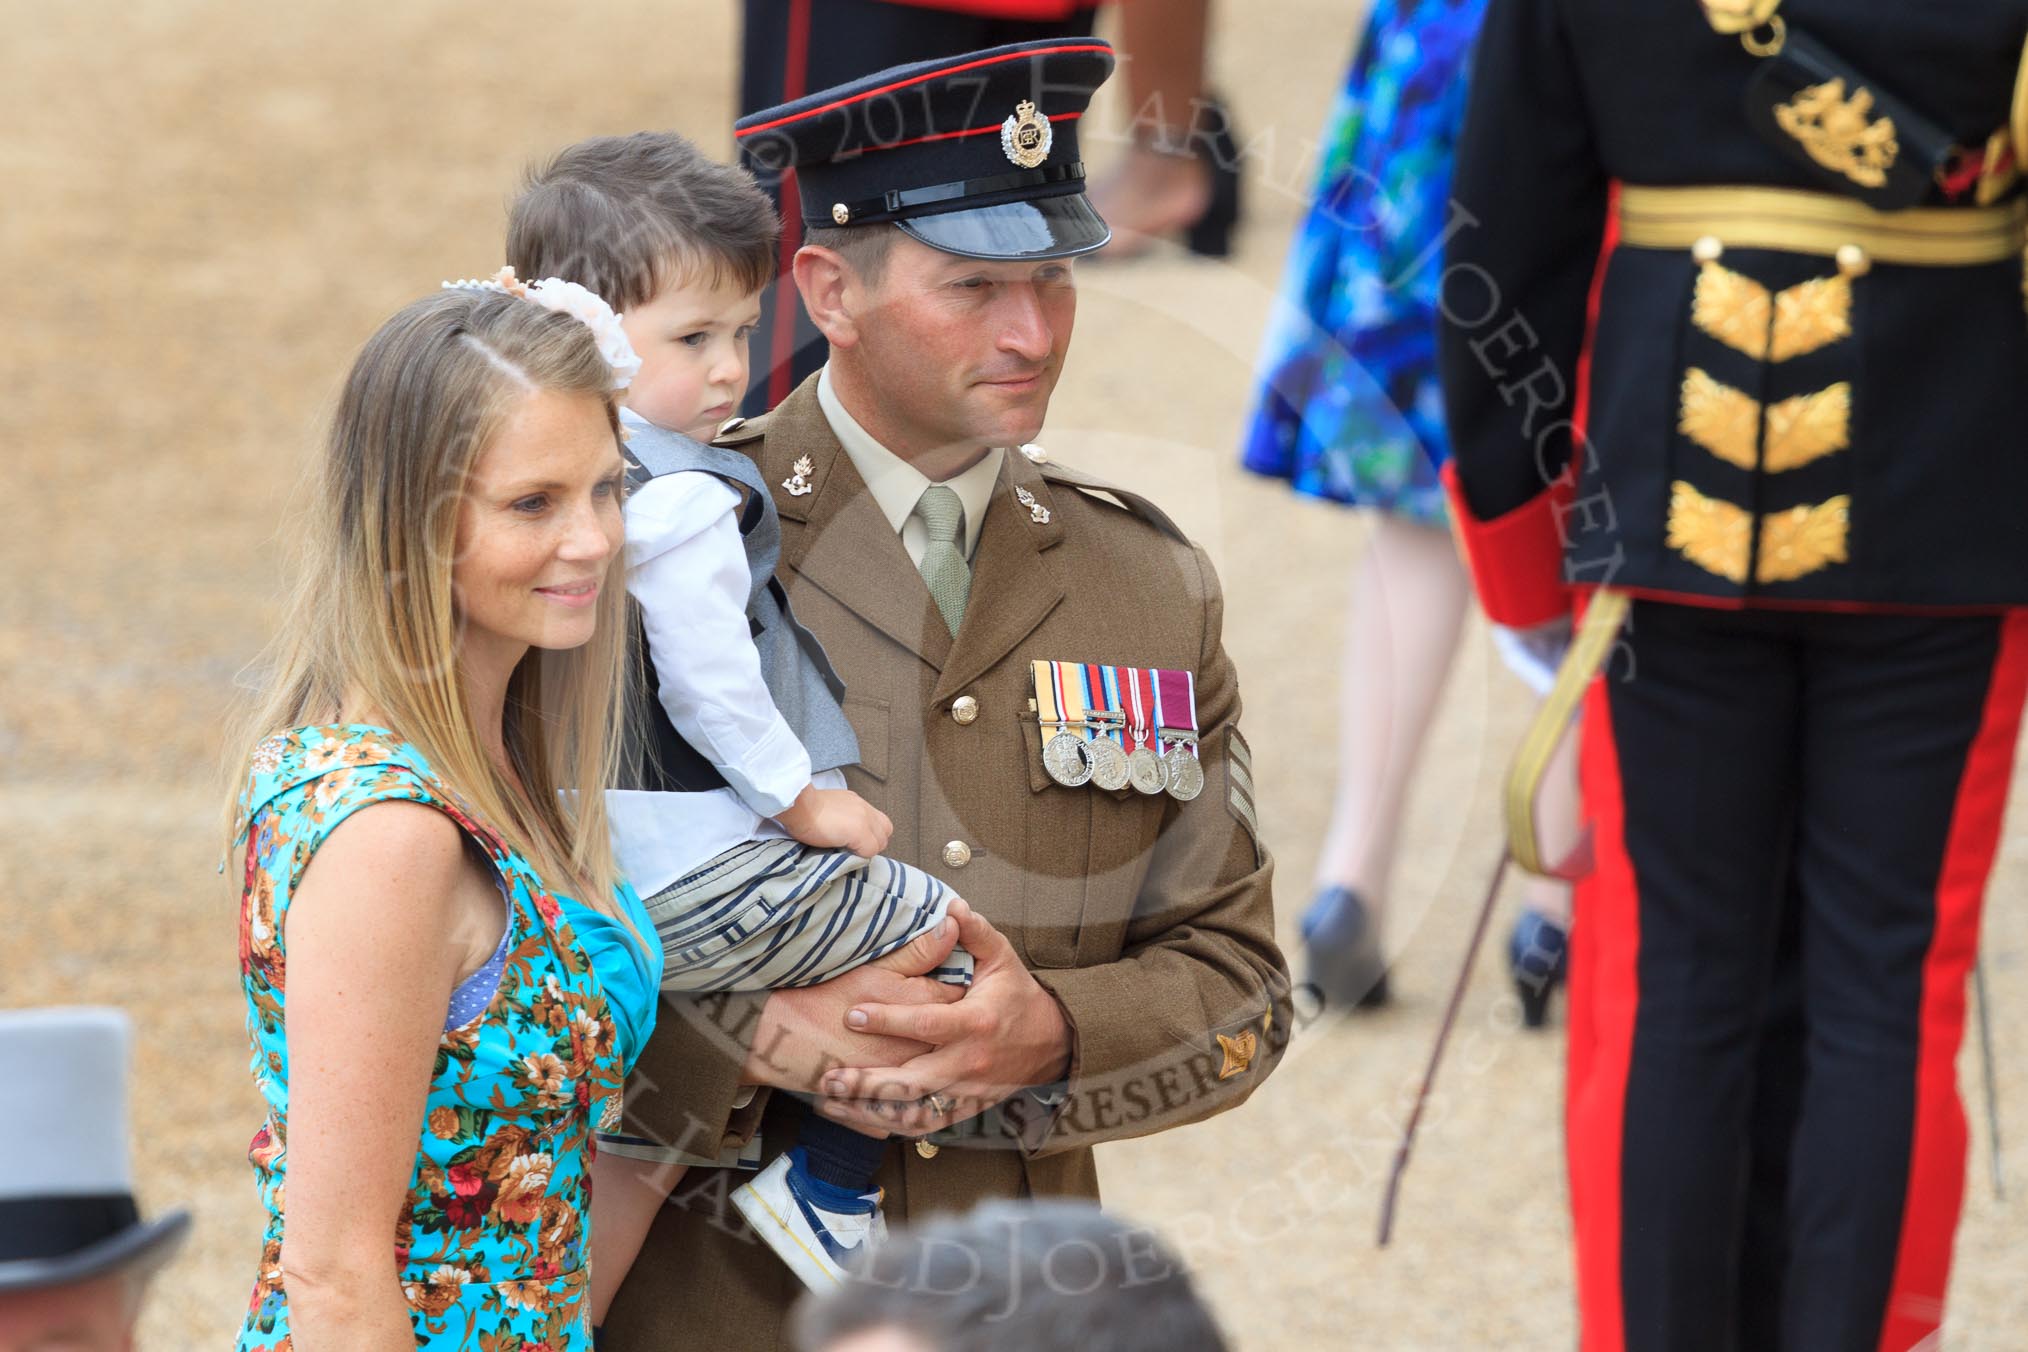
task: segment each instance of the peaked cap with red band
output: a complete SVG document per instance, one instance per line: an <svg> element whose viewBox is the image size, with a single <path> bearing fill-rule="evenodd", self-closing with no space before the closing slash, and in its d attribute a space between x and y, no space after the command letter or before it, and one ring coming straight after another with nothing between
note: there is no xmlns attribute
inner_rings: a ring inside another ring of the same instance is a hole
<svg viewBox="0 0 2028 1352"><path fill-rule="evenodd" d="M891 223L932 248L971 258L1030 260L1064 257L1101 248L1111 234L1084 194L1084 167L1078 153L1077 128L1093 94L1114 68L1113 48L1092 38L1026 42L886 70L743 118L734 125L741 147L762 169L795 169L805 225L857 227Z"/></svg>

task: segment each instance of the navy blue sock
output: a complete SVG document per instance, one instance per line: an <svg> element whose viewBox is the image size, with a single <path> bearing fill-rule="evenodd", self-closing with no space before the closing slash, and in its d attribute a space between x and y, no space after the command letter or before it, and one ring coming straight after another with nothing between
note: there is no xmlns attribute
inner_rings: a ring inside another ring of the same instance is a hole
<svg viewBox="0 0 2028 1352"><path fill-rule="evenodd" d="M874 1177L885 1155L888 1142L861 1134L839 1123L812 1114L805 1119L797 1142L809 1176L823 1183L859 1194L872 1191Z"/></svg>

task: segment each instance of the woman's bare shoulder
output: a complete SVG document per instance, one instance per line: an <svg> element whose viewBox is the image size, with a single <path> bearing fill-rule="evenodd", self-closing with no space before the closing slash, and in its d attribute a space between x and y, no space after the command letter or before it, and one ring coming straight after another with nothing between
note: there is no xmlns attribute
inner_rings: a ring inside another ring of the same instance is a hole
<svg viewBox="0 0 2028 1352"><path fill-rule="evenodd" d="M404 906L442 906L467 872L477 872L464 844L464 829L441 808L420 802L392 799L373 802L357 809L335 827L319 847L298 889L298 904L305 893L324 892L345 895L349 904L371 905L376 898Z"/></svg>

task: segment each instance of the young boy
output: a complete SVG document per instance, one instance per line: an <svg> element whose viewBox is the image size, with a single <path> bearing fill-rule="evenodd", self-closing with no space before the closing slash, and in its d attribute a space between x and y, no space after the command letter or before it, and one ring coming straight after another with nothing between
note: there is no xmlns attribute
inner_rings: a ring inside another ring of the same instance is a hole
<svg viewBox="0 0 2028 1352"><path fill-rule="evenodd" d="M507 258L521 277L560 277L589 287L615 308L643 366L624 396L631 491L625 508L628 586L642 613L639 637L654 695L630 752L630 781L608 795L618 863L645 899L667 957L664 990L745 990L813 984L891 952L943 923L955 894L932 877L881 856L892 830L888 818L845 787L841 767L858 760L858 744L838 702L843 691L820 646L795 620L773 575L780 532L771 497L750 460L707 443L744 395L761 289L774 279L779 225L771 204L743 171L710 161L675 133L641 133L578 142L533 174L511 212ZM886 1144L811 1114L794 1148L737 1191L734 1200L760 1235L814 1288L835 1284L844 1261L885 1234L872 1181ZM688 1156L639 1138L601 1136L593 1265L593 1320L598 1323ZM937 975L968 982L970 959L958 950Z"/></svg>

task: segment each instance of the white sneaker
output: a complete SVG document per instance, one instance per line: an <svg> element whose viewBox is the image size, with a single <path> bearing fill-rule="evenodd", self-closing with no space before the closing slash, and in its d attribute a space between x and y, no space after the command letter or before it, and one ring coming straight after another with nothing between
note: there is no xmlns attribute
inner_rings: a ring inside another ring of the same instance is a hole
<svg viewBox="0 0 2028 1352"><path fill-rule="evenodd" d="M810 1194L789 1153L783 1153L731 1194L733 1203L752 1228L811 1290L826 1291L847 1277L847 1267L886 1239L887 1233L878 1191L864 1195L865 1210L844 1212L827 1209Z"/></svg>

